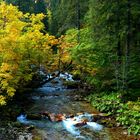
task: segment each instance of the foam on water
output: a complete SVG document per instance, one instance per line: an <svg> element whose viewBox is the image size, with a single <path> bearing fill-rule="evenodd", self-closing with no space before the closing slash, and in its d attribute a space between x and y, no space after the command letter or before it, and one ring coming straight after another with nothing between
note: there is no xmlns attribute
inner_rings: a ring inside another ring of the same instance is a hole
<svg viewBox="0 0 140 140"><path fill-rule="evenodd" d="M25 124L29 123L26 118L26 115L21 114L21 115L17 117L17 121L21 122L19 123L24 123Z"/></svg>
<svg viewBox="0 0 140 140"><path fill-rule="evenodd" d="M66 72L64 74L60 73L59 77L65 79L67 81L74 81L73 78L74 77L70 74Z"/></svg>
<svg viewBox="0 0 140 140"><path fill-rule="evenodd" d="M103 128L103 126L95 122L87 122L87 125L91 127L89 128L91 128L96 131L101 131Z"/></svg>
<svg viewBox="0 0 140 140"><path fill-rule="evenodd" d="M65 120L63 120L63 124L66 130L72 134L73 135L77 136L81 136L80 133L81 133L80 130L79 131L80 127L79 128L79 130L75 125L82 122L83 119L85 119L89 121L84 124L93 130L96 131L101 131L103 128L103 126L95 122L91 122L93 119L93 114L85 113L80 115L79 115L72 118L69 118ZM82 137L84 138L83 135Z"/></svg>
<svg viewBox="0 0 140 140"><path fill-rule="evenodd" d="M74 135L78 135L76 136L80 135L80 131L74 126L74 121L73 121L70 119L65 119L67 120L63 120L63 124L67 131Z"/></svg>
<svg viewBox="0 0 140 140"><path fill-rule="evenodd" d="M78 122L85 118L89 121L89 122L93 120L93 114L85 113L80 115L75 117L75 118Z"/></svg>

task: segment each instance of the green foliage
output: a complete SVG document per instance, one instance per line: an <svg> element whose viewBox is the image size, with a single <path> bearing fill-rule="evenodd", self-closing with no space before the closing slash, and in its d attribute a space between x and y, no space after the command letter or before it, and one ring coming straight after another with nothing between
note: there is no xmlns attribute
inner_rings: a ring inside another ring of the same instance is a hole
<svg viewBox="0 0 140 140"><path fill-rule="evenodd" d="M60 36L60 35L65 33L68 29L73 28L77 28L78 24L78 7L80 11L80 20L79 18L81 25L79 26L83 26L83 20L84 16L86 13L88 9L88 2L89 0L86 1L82 0L59 0L61 1L55 0L51 0L50 3L50 9L52 13L52 20L49 25L50 31L53 35L55 35Z"/></svg>
<svg viewBox="0 0 140 140"><path fill-rule="evenodd" d="M44 13L45 15L46 11L46 5L45 7L46 3L44 0L39 1L41 0L27 0L29 1L25 0L6 0L6 3L10 4L14 4L13 5L18 7L18 9L24 13Z"/></svg>
<svg viewBox="0 0 140 140"><path fill-rule="evenodd" d="M138 19L140 5L139 5L138 1L129 2L127 1L111 1L109 4L107 1L89 0L89 9L82 20L84 24L79 30L73 29L68 30L72 32L77 35L75 36L71 35L72 42L80 36L80 40L78 45L76 44L71 50L71 56L74 64L75 71L80 71L81 75L83 79L91 84L93 84L97 92L108 91L123 91L128 94L128 96L135 94L135 90L139 90L140 76L140 65L139 61L140 57L139 53L139 40L138 36L139 32L138 26L140 23Z"/></svg>
<svg viewBox="0 0 140 140"><path fill-rule="evenodd" d="M102 93L98 94L92 94L92 95L88 97L88 101L89 99L94 107L95 106L98 110L105 112L109 114L113 114L117 113L115 111L121 106L120 104L121 100L120 99L120 95L115 93L108 94L106 93Z"/></svg>
<svg viewBox="0 0 140 140"><path fill-rule="evenodd" d="M128 127L128 133L131 134L129 133L134 133L135 135L140 133L140 110L139 112L140 108L140 101L136 101L138 102L129 102L124 106L123 104L122 109L121 107L118 111L117 109L117 115L116 120L120 122L123 125Z"/></svg>
<svg viewBox="0 0 140 140"><path fill-rule="evenodd" d="M78 88L79 84L78 82L72 81L64 81L64 85L69 89L74 89Z"/></svg>
<svg viewBox="0 0 140 140"><path fill-rule="evenodd" d="M140 4L138 0L131 1L127 0L119 1L111 1L87 0L89 1L81 0L41 0L34 1L30 0L7 0L8 6L0 0L0 105L5 105L7 100L14 96L16 89L27 84L32 78L35 75L36 71L32 66L33 63L38 68L42 62L49 70L60 70L64 69L68 66L72 69L74 74L78 75L83 81L93 85L95 91L99 93L104 91L104 93L93 95L89 97L95 107L100 110L112 115L117 115L116 119L123 125L127 126L130 133L138 134L140 130L139 125L139 101L124 103L121 101L135 101L139 98L140 68L140 43L139 36L140 38L139 28L140 22L139 18ZM48 14L49 30L51 33L61 37L59 39L44 33L44 25L42 22L45 17L43 14L29 14L26 12L33 13L41 13ZM53 48L56 48L56 54L53 53ZM46 2L49 6L46 12ZM124 94L117 94L122 90ZM18 8L11 5L10 3L19 7ZM19 8L23 13L18 10Z"/></svg>
<svg viewBox="0 0 140 140"><path fill-rule="evenodd" d="M109 93L102 93L98 94L93 94L88 97L88 100L90 100L92 105L98 109L99 110L103 112L105 112L109 114L107 115L111 115L115 116L116 120L117 121L122 125L126 127L128 131L129 134L134 134L136 135L140 133L140 101L134 102L130 101L126 103L121 102L121 98L122 98L121 94L115 93L107 94Z"/></svg>

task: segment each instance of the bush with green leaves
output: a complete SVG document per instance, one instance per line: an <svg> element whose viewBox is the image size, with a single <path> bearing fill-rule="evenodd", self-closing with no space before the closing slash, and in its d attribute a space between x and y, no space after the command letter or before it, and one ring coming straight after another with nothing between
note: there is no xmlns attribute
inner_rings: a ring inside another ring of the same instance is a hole
<svg viewBox="0 0 140 140"><path fill-rule="evenodd" d="M121 98L122 98L121 94L117 93L110 93L112 94L106 93L102 93L98 94L91 94L88 98L88 99L94 107L95 107L100 111L104 112L115 117L116 121L120 123L123 126L127 128L128 132L128 134L133 134L137 135L140 134L140 100L134 102L130 101L126 103L123 103Z"/></svg>
<svg viewBox="0 0 140 140"><path fill-rule="evenodd" d="M124 104L121 106L123 107L118 110L117 111L117 115L116 120L120 122L121 124L122 125L127 126L129 135L131 133L132 133L136 135L136 134L140 134L140 101L134 102L130 102L129 100L129 102L124 105Z"/></svg>
<svg viewBox="0 0 140 140"><path fill-rule="evenodd" d="M112 115L116 113L116 110L120 108L120 103L121 101L120 96L119 94L111 93L113 94L101 93L99 94L93 94L88 97L88 100L90 100L92 105L98 109L99 110L103 112L105 112Z"/></svg>

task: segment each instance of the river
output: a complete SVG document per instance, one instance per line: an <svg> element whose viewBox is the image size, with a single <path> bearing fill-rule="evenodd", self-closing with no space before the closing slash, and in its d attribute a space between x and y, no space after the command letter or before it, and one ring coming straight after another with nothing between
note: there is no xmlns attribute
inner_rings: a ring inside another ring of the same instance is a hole
<svg viewBox="0 0 140 140"><path fill-rule="evenodd" d="M31 125L35 126L36 130L36 131L33 135L32 139L37 140L113 140L110 135L109 129L96 122L94 122L94 114L98 114L99 112L94 109L89 103L84 100L77 100L79 99L81 95L80 94L76 94L78 91L71 89L67 89L63 84L63 82L62 77L57 77L52 81L45 84L41 87L33 91L31 97L30 97L33 102L33 103L30 107L26 109L26 111L17 118L18 121L26 125ZM41 119L32 119L34 115L39 115L37 114L41 115ZM28 114L32 114L30 118L26 116L28 116Z"/></svg>

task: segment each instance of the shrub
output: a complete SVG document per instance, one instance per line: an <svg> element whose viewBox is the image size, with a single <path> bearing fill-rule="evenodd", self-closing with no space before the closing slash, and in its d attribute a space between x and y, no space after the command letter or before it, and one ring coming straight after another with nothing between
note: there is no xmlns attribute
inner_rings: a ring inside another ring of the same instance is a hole
<svg viewBox="0 0 140 140"><path fill-rule="evenodd" d="M88 99L94 107L96 107L99 111L106 112L107 114L115 116L116 121L120 122L119 123L127 128L129 134L133 134L138 135L140 132L140 102L139 100L135 102L130 101L126 103L123 103L121 99L121 95L118 93L110 93L112 94L105 93L102 93L98 94L93 94L88 97Z"/></svg>

